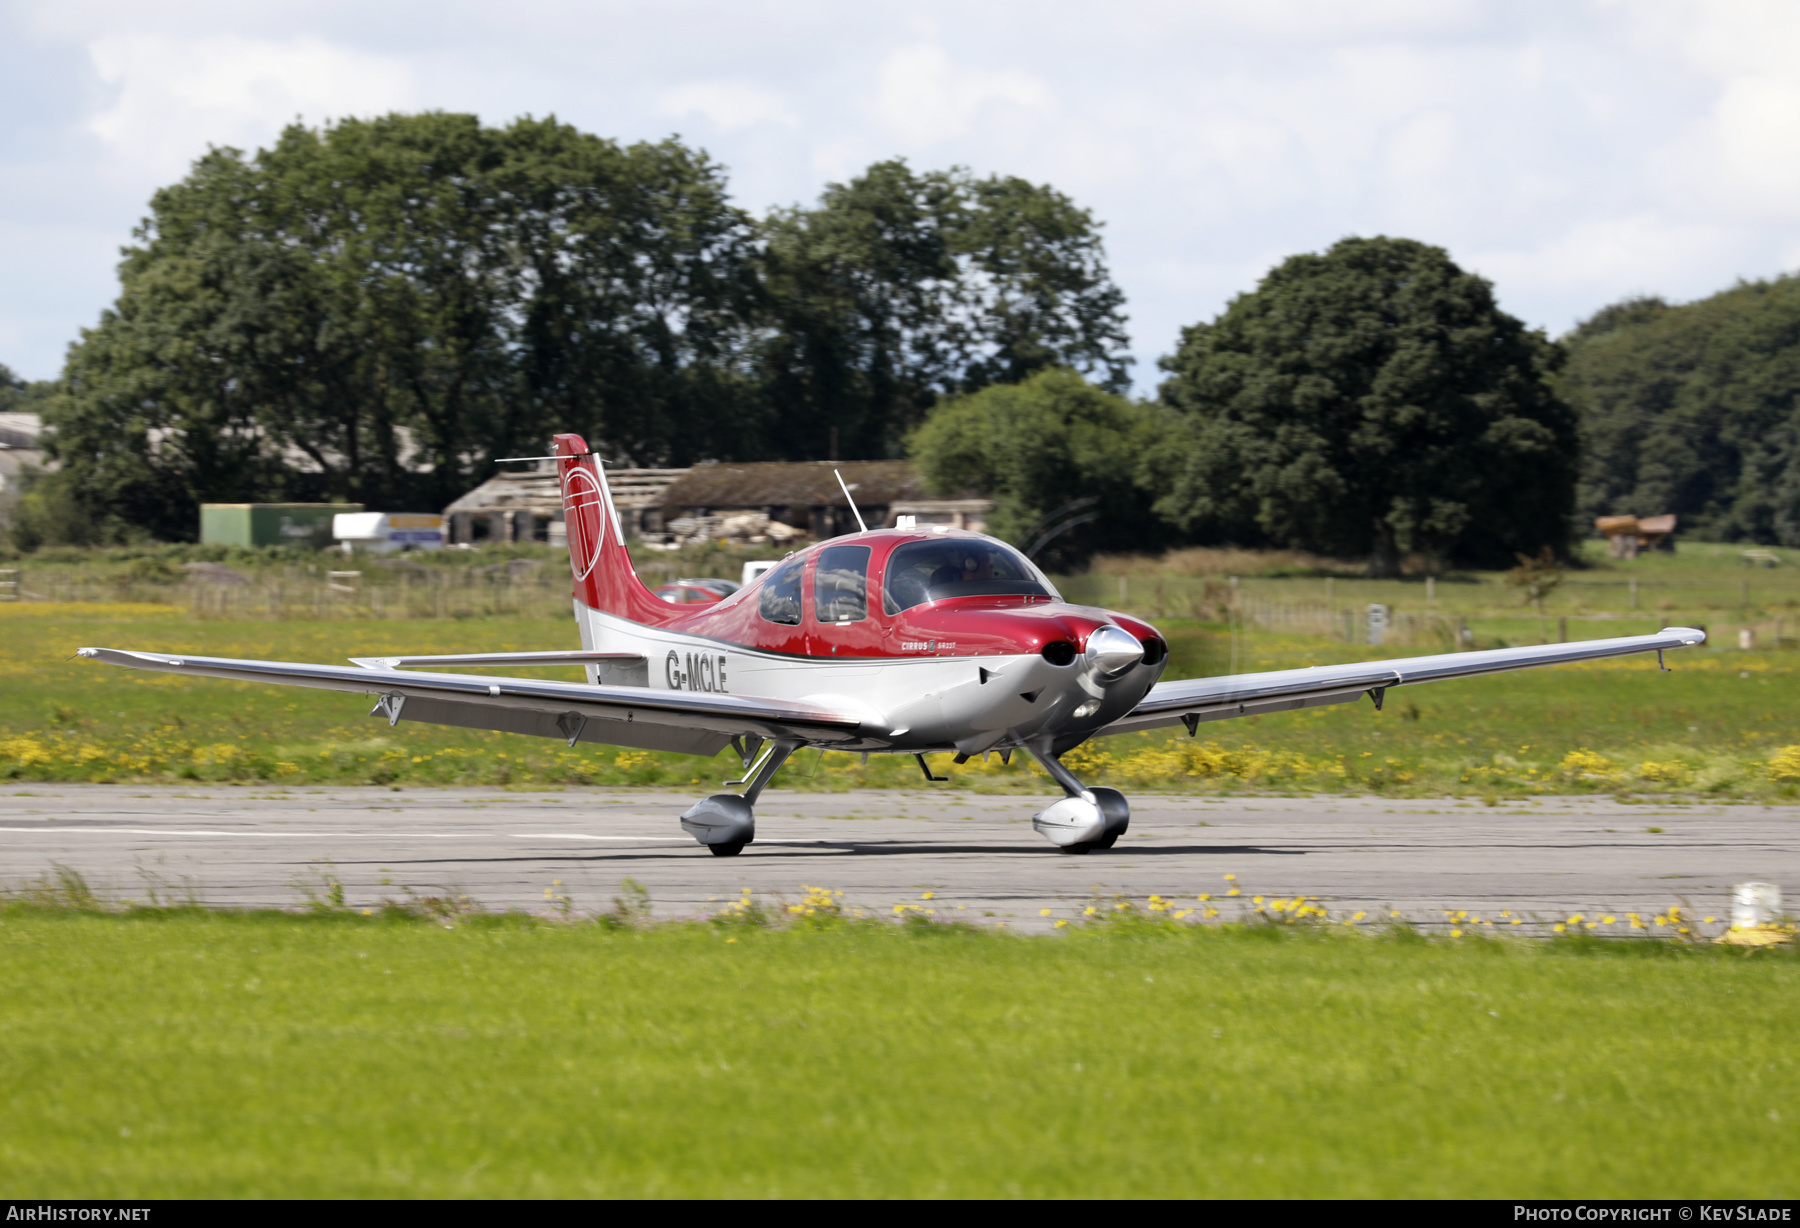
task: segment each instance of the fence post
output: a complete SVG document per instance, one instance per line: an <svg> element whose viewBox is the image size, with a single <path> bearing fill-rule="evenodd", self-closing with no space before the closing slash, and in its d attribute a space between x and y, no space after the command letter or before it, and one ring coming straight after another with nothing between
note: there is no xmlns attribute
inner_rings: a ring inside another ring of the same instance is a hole
<svg viewBox="0 0 1800 1228"><path fill-rule="evenodd" d="M1367 606L1367 641L1369 646L1378 647L1383 645L1389 621L1390 609L1385 604L1372 603Z"/></svg>

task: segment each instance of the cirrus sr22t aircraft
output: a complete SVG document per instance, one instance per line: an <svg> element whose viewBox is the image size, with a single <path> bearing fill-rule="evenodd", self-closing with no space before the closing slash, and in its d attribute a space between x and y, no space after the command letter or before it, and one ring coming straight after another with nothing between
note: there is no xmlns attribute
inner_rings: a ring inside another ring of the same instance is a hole
<svg viewBox="0 0 1800 1228"><path fill-rule="evenodd" d="M558 435L554 444L565 508L581 651L355 658L349 667L85 648L81 656L140 669L366 693L377 697L371 716L474 728L710 756L731 745L743 762L742 793L715 792L681 815L681 826L717 856L735 855L755 838L754 804L779 767L800 748L919 756L950 751L959 765L973 755L1025 751L1039 762L1066 794L1034 815L1034 828L1067 853L1110 847L1129 824L1129 804L1117 790L1083 785L1058 758L1091 737L1184 724L1191 737L1202 722L1357 701L1367 695L1377 710L1391 688L1450 678L1698 645L1703 631L1675 627L1653 635L1163 682L1168 650L1156 627L1127 615L1067 603L1027 558L993 537L942 528L870 530L814 544L720 602L683 607L657 599L636 576L601 468L579 435ZM582 665L586 683L462 674L457 668Z"/></svg>

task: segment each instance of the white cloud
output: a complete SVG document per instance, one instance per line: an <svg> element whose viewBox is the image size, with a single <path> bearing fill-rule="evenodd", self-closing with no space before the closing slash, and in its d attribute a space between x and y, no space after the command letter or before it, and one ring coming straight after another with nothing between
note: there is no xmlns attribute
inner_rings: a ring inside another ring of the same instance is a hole
<svg viewBox="0 0 1800 1228"><path fill-rule="evenodd" d="M109 104L88 119L86 127L128 163L166 177L177 175L210 144L249 147L265 144L298 115L309 120L384 112L412 105L415 94L411 69L402 61L334 45L316 37L304 36L281 42L221 35L190 39L139 33L98 38L88 45L94 70L113 95Z"/></svg>
<svg viewBox="0 0 1800 1228"><path fill-rule="evenodd" d="M1629 292L1691 297L1800 264L1800 8L1789 0L1572 0L1522 5L1493 0L1121 0L1099 7L1086 0L874 0L854 7L813 0L336 0L11 0L0 11L0 289L0 360L37 376L53 370L65 342L117 292L109 270L151 190L179 177L208 144L266 145L288 121L426 108L478 112L487 123L548 114L627 143L679 132L727 165L735 198L751 210L815 199L821 186L896 154L925 169L955 164L1054 184L1103 220L1114 273L1127 294L1143 378L1183 324L1212 315L1286 254L1320 249L1346 234L1394 233L1446 245L1458 260L1491 276L1510 311L1556 330Z"/></svg>
<svg viewBox="0 0 1800 1228"><path fill-rule="evenodd" d="M887 56L880 69L875 97L875 113L884 128L912 148L926 147L967 134L985 108L997 103L1039 110L1051 108L1054 101L1050 88L1036 76L1014 70L987 71L958 65L941 46L922 44L898 49Z"/></svg>
<svg viewBox="0 0 1800 1228"><path fill-rule="evenodd" d="M1626 8L1639 46L1657 58L1686 67L1700 81L1707 104L1701 113L1687 117L1661 146L1654 158L1663 190L1689 210L1800 224L1800 72L1800 7L1766 0L1663 0Z"/></svg>
<svg viewBox="0 0 1800 1228"><path fill-rule="evenodd" d="M1800 79L1742 75L1728 81L1712 115L1719 159L1739 190L1756 206L1790 217L1800 214L1800 146Z"/></svg>
<svg viewBox="0 0 1800 1228"><path fill-rule="evenodd" d="M1728 273L1748 257L1741 237L1723 225L1675 220L1648 213L1583 221L1531 248L1467 253L1462 263L1494 281L1502 299L1569 303L1575 308L1559 318L1533 320L1559 333L1603 306L1633 294L1653 294L1676 300L1698 297L1726 287L1731 279Z"/></svg>
<svg viewBox="0 0 1800 1228"><path fill-rule="evenodd" d="M662 98L662 113L678 118L696 114L726 132L762 123L773 123L792 128L799 122L778 93L755 84L735 81L710 81L685 84L665 93Z"/></svg>

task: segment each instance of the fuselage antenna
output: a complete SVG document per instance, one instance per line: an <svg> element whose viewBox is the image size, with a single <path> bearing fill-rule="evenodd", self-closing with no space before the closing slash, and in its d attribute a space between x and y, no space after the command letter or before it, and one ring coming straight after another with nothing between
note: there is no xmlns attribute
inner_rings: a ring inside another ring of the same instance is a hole
<svg viewBox="0 0 1800 1228"><path fill-rule="evenodd" d="M856 505L848 487L838 470L834 468L834 475L837 479L861 531L867 532L867 526Z"/></svg>

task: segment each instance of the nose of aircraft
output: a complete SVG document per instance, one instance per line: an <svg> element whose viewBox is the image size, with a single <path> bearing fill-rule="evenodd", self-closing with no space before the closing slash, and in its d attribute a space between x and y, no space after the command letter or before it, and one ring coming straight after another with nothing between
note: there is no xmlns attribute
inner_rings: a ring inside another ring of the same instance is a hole
<svg viewBox="0 0 1800 1228"><path fill-rule="evenodd" d="M1141 660L1144 650L1138 639L1117 626L1105 625L1096 629L1089 635L1084 655L1093 674L1103 681L1116 679Z"/></svg>

